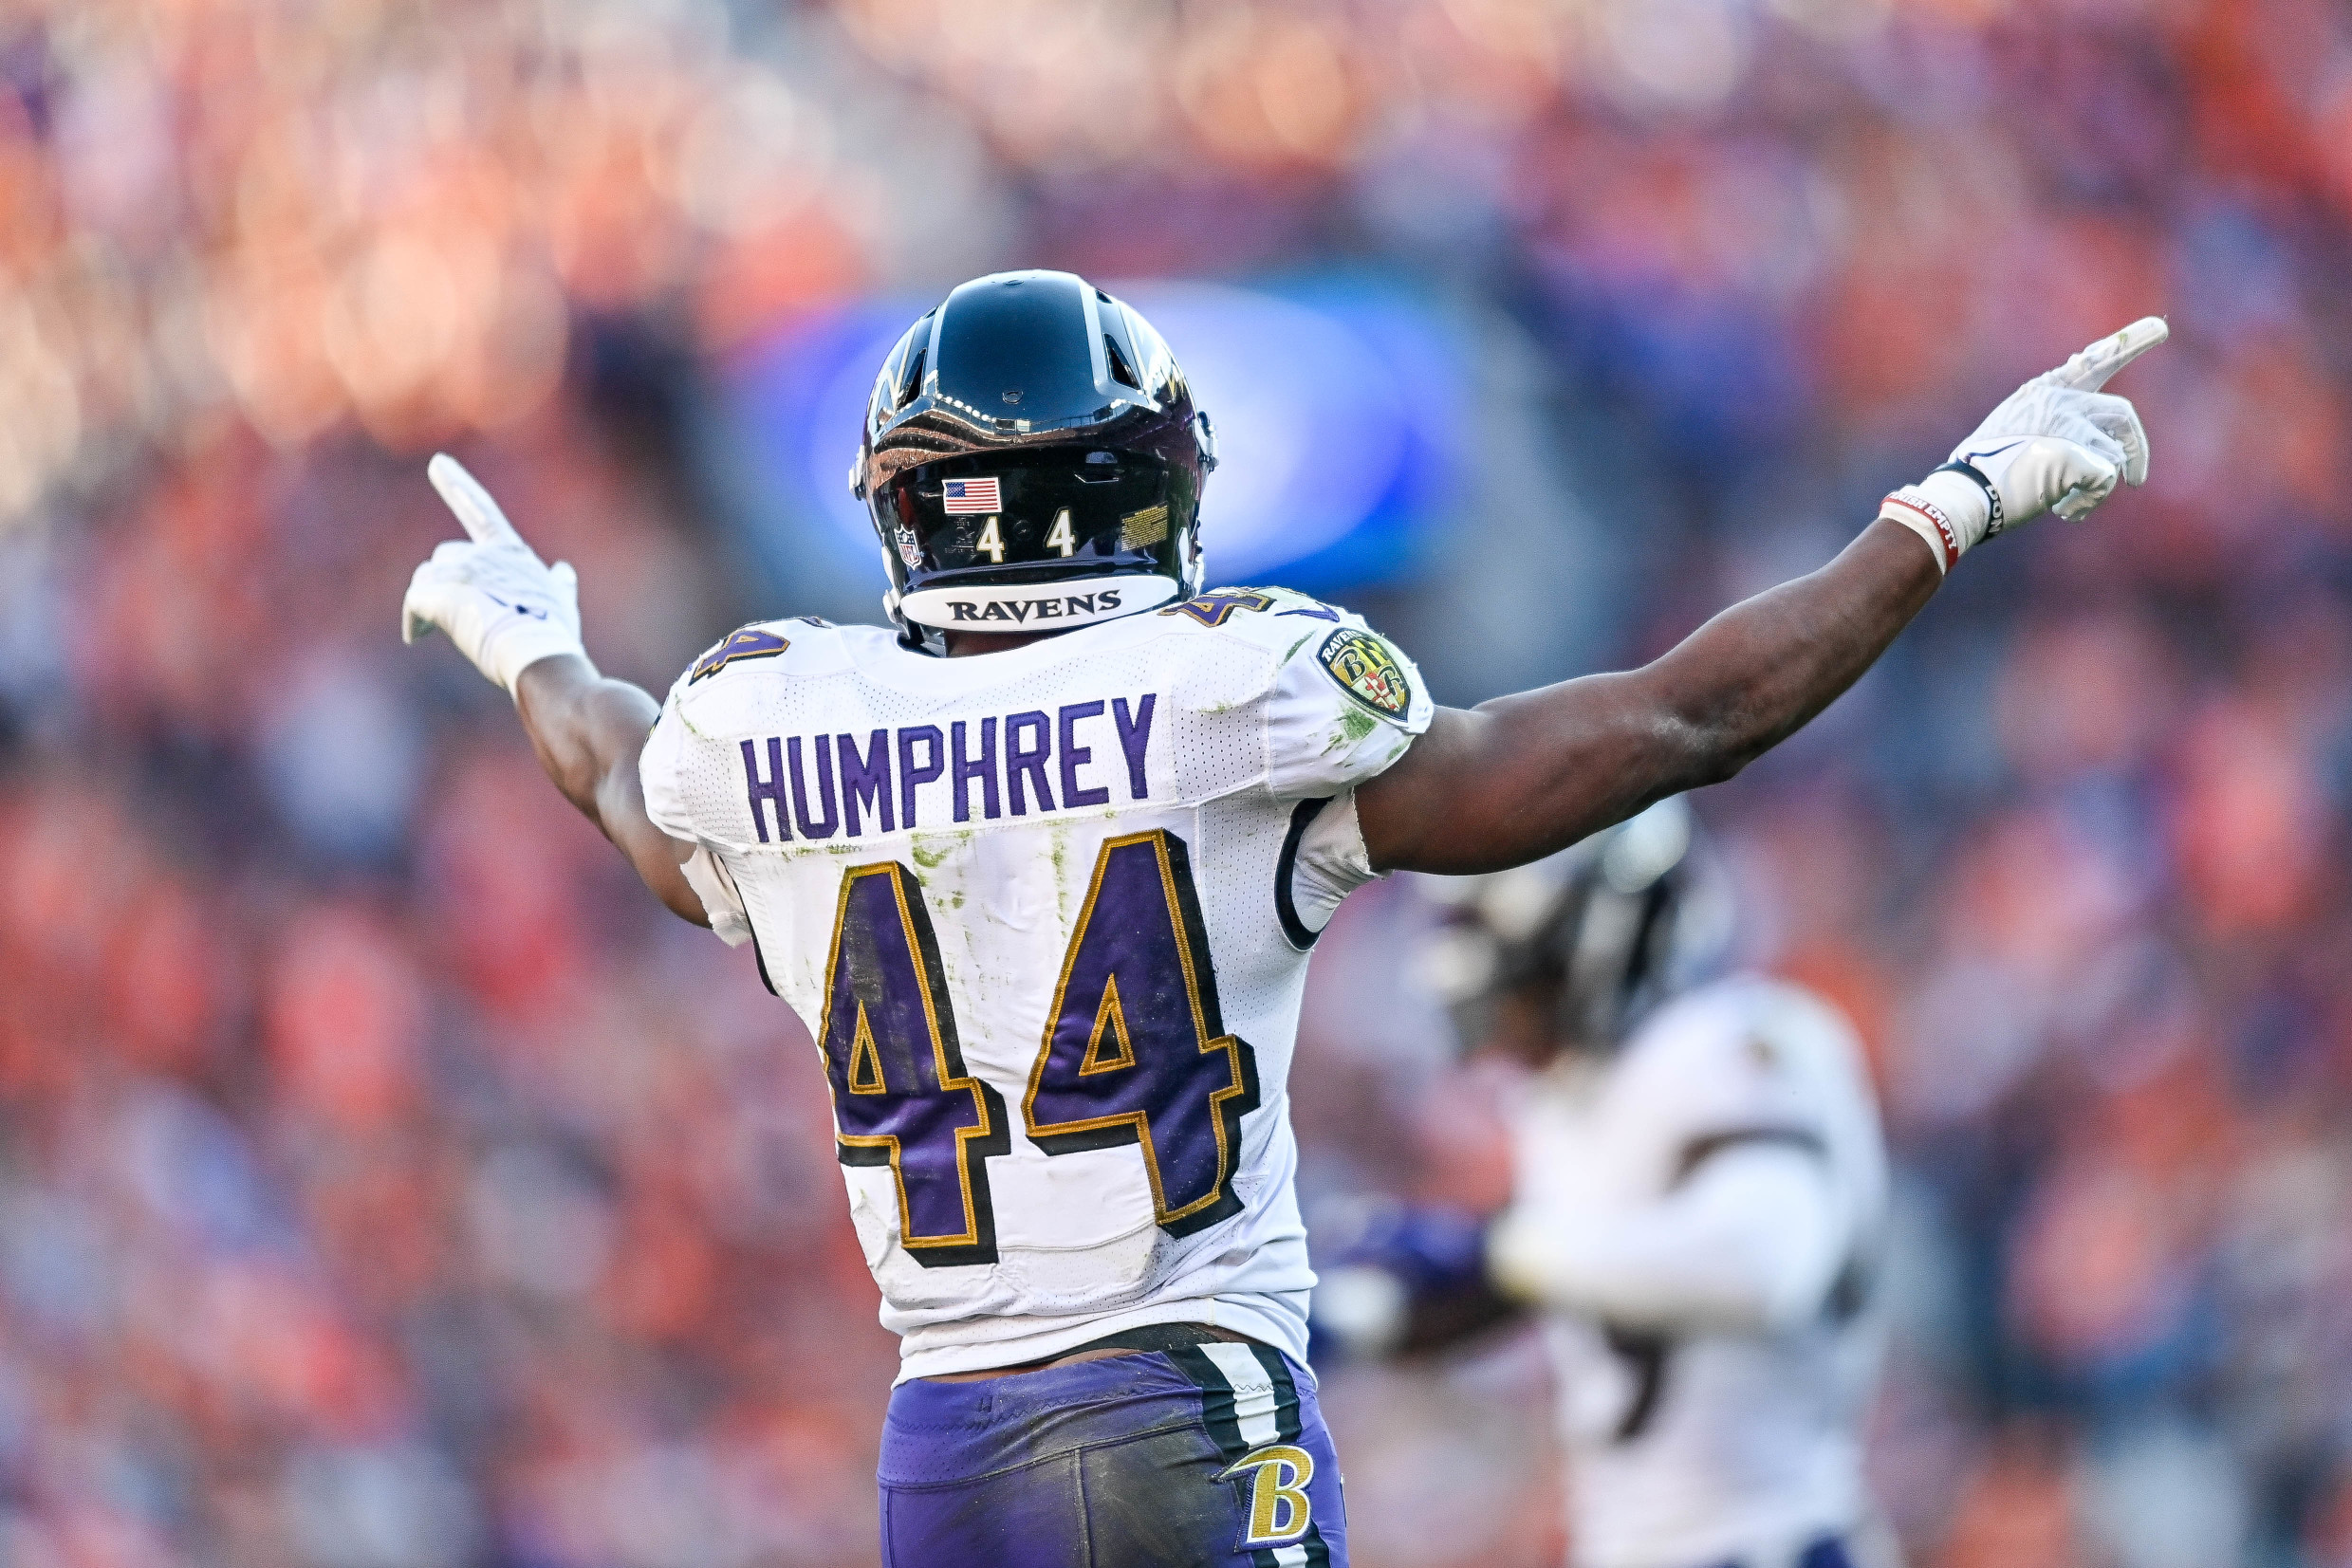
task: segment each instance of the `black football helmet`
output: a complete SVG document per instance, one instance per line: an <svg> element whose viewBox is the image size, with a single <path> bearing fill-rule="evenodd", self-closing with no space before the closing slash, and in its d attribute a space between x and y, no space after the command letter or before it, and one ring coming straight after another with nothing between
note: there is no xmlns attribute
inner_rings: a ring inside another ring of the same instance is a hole
<svg viewBox="0 0 2352 1568"><path fill-rule="evenodd" d="M1030 270L994 274L963 284L902 335L875 381L850 489L869 507L891 582L884 606L913 640L927 628L1004 631L1084 625L1192 596L1202 580L1195 532L1203 480L1216 465L1213 431L1164 341L1136 310L1068 272Z"/></svg>
<svg viewBox="0 0 2352 1568"><path fill-rule="evenodd" d="M1733 911L1726 878L1704 847L1686 801L1676 795L1545 860L1485 876L1421 879L1449 913L1426 957L1425 975L1452 1008L1463 1042L1472 1047L1515 1028L1541 1033L1542 1041L1510 1041L1527 1056L1568 1049L1604 1055L1616 1051L1651 1009L1719 968L1730 950Z"/></svg>

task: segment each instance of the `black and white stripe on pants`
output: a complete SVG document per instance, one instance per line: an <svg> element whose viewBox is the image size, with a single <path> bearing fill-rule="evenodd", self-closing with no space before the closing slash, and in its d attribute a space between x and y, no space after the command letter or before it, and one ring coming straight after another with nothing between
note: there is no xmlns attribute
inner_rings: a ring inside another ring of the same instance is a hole
<svg viewBox="0 0 2352 1568"><path fill-rule="evenodd" d="M1269 1444L1297 1444L1304 1430L1299 1396L1288 1364L1279 1352L1254 1342L1209 1342L1169 1352L1178 1366L1202 1391L1206 1427L1228 1466ZM1254 1549L1250 1556L1255 1568L1328 1568L1331 1553L1312 1517L1303 1537L1288 1544ZM1318 1489L1329 1496L1336 1487L1336 1475L1330 1487Z"/></svg>

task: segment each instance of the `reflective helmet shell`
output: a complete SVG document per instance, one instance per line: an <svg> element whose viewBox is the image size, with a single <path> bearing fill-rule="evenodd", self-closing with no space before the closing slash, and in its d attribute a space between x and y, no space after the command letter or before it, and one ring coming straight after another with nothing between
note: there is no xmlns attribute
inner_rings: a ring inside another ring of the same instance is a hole
<svg viewBox="0 0 2352 1568"><path fill-rule="evenodd" d="M1201 581L1195 535L1202 483L1215 464L1213 434L1165 341L1135 309L1067 272L1034 270L993 274L962 285L901 336L875 380L850 489L867 504L892 585L884 603L902 626L1001 631L1086 624L1190 596Z"/></svg>

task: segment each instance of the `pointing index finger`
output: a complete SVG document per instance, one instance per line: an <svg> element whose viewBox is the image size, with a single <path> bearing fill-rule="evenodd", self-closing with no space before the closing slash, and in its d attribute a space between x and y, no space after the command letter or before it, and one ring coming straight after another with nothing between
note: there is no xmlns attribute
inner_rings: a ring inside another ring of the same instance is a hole
<svg viewBox="0 0 2352 1568"><path fill-rule="evenodd" d="M2148 350L2166 341L2170 329L2164 318L2151 316L2141 319L2120 331L2091 344L2074 356L2054 374L2060 384L2086 391L2098 391L2115 374Z"/></svg>
<svg viewBox="0 0 2352 1568"><path fill-rule="evenodd" d="M428 464L428 476L446 504L453 510L470 537L479 544L525 544L491 496L460 463L446 453L436 453Z"/></svg>

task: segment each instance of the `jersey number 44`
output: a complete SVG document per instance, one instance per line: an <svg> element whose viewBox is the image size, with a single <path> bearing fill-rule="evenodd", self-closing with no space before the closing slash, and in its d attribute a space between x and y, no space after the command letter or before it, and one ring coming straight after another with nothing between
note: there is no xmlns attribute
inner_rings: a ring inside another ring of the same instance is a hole
<svg viewBox="0 0 2352 1568"><path fill-rule="evenodd" d="M1020 1105L1026 1136L1048 1156L1133 1143L1140 1148L1159 1226L1172 1235L1188 1235L1240 1211L1232 1184L1239 1154L1239 1120L1260 1101L1253 1050L1224 1028L1186 845L1164 828L1110 839L1102 846ZM819 1043L832 1089L842 1163L891 1167L897 1182L902 1245L926 1266L992 1264L998 1255L986 1161L1010 1150L1009 1121L1002 1095L966 1069L934 930L915 870L898 861L850 867L843 880L827 970L827 996Z"/></svg>

